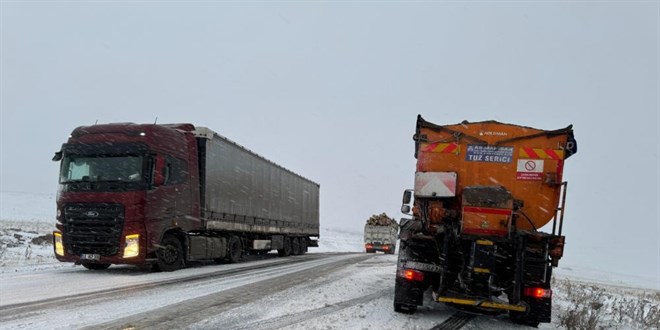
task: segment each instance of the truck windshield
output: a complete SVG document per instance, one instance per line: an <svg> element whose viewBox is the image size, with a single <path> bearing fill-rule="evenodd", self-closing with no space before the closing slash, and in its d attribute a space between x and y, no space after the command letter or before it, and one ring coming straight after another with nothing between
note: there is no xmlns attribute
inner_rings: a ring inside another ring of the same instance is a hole
<svg viewBox="0 0 660 330"><path fill-rule="evenodd" d="M113 181L136 182L143 180L143 157L139 156L90 156L66 155L63 160L63 163L61 168L60 183L88 181L92 182L97 181Z"/></svg>

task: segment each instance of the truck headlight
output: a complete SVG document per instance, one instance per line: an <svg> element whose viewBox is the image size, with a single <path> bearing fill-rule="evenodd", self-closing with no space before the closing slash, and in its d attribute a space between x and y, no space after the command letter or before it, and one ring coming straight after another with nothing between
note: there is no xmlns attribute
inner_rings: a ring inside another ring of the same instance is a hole
<svg viewBox="0 0 660 330"><path fill-rule="evenodd" d="M60 256L64 256L64 248L62 238L62 234L58 232L54 232L53 235L54 239L54 243L55 253Z"/></svg>
<svg viewBox="0 0 660 330"><path fill-rule="evenodd" d="M139 234L134 234L130 235L125 236L125 246L124 251L123 258L128 258L135 257L139 255Z"/></svg>

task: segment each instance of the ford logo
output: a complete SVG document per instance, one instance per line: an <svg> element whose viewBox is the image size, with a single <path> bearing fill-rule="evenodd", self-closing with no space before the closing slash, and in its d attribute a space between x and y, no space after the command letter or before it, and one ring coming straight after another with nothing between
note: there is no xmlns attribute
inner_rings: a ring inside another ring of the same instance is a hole
<svg viewBox="0 0 660 330"><path fill-rule="evenodd" d="M90 217L98 217L99 215L100 214L96 211L88 211L84 213L85 216Z"/></svg>

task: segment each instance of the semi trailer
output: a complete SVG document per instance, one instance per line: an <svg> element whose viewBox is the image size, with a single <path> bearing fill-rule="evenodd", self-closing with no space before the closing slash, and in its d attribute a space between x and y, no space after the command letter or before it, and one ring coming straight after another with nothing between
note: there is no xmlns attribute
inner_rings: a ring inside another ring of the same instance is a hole
<svg viewBox="0 0 660 330"><path fill-rule="evenodd" d="M107 268L112 264L128 264L154 267L163 271L174 271L193 261L239 262L244 254L263 254L275 249L280 256L304 254L309 247L318 246L319 228L319 184L280 166L205 127L197 127L191 124L149 124L114 123L79 127L74 130L52 160L61 162L57 206L56 229L54 233L54 254L59 261L80 264L89 269L98 270Z"/></svg>
<svg viewBox="0 0 660 330"><path fill-rule="evenodd" d="M556 130L544 130L493 121L467 122L451 125L435 125L418 116L414 137L416 169L413 189L404 191L402 212L411 216L400 222L400 244L395 285L394 311L411 314L422 304L424 292L430 290L435 301L477 311L508 313L513 322L533 326L550 321L552 296L551 279L553 267L557 267L564 250L565 238L562 234L567 183L563 176L565 160L577 152L572 126ZM548 232L540 231L546 224Z"/></svg>

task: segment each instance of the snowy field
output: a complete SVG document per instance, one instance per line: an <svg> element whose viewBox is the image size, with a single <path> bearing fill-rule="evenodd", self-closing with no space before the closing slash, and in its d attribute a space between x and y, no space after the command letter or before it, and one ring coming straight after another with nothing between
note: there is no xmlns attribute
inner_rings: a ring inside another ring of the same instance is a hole
<svg viewBox="0 0 660 330"><path fill-rule="evenodd" d="M451 308L427 300L415 315L403 315L392 312L392 295L396 256L378 255L373 258L319 277L308 283L290 288L236 308L218 318L214 318L189 326L194 329L216 328L225 325L238 329L370 329L376 327L383 329L427 329L453 314ZM583 266L561 264L555 273L554 290L553 323L540 325L541 329L660 329L660 290L657 291L658 279L603 272ZM29 278L29 274L72 269L82 269L82 267L56 261L53 254L50 234L54 228L55 196L12 192L0 192L0 276L5 280L12 277ZM310 249L312 253L341 252L363 252L362 233L359 229L349 229L322 227L319 249ZM480 317L473 319L464 329L520 329L502 317ZM264 305L273 307L263 310ZM314 299L305 299L311 295ZM0 329L7 327L0 324Z"/></svg>

